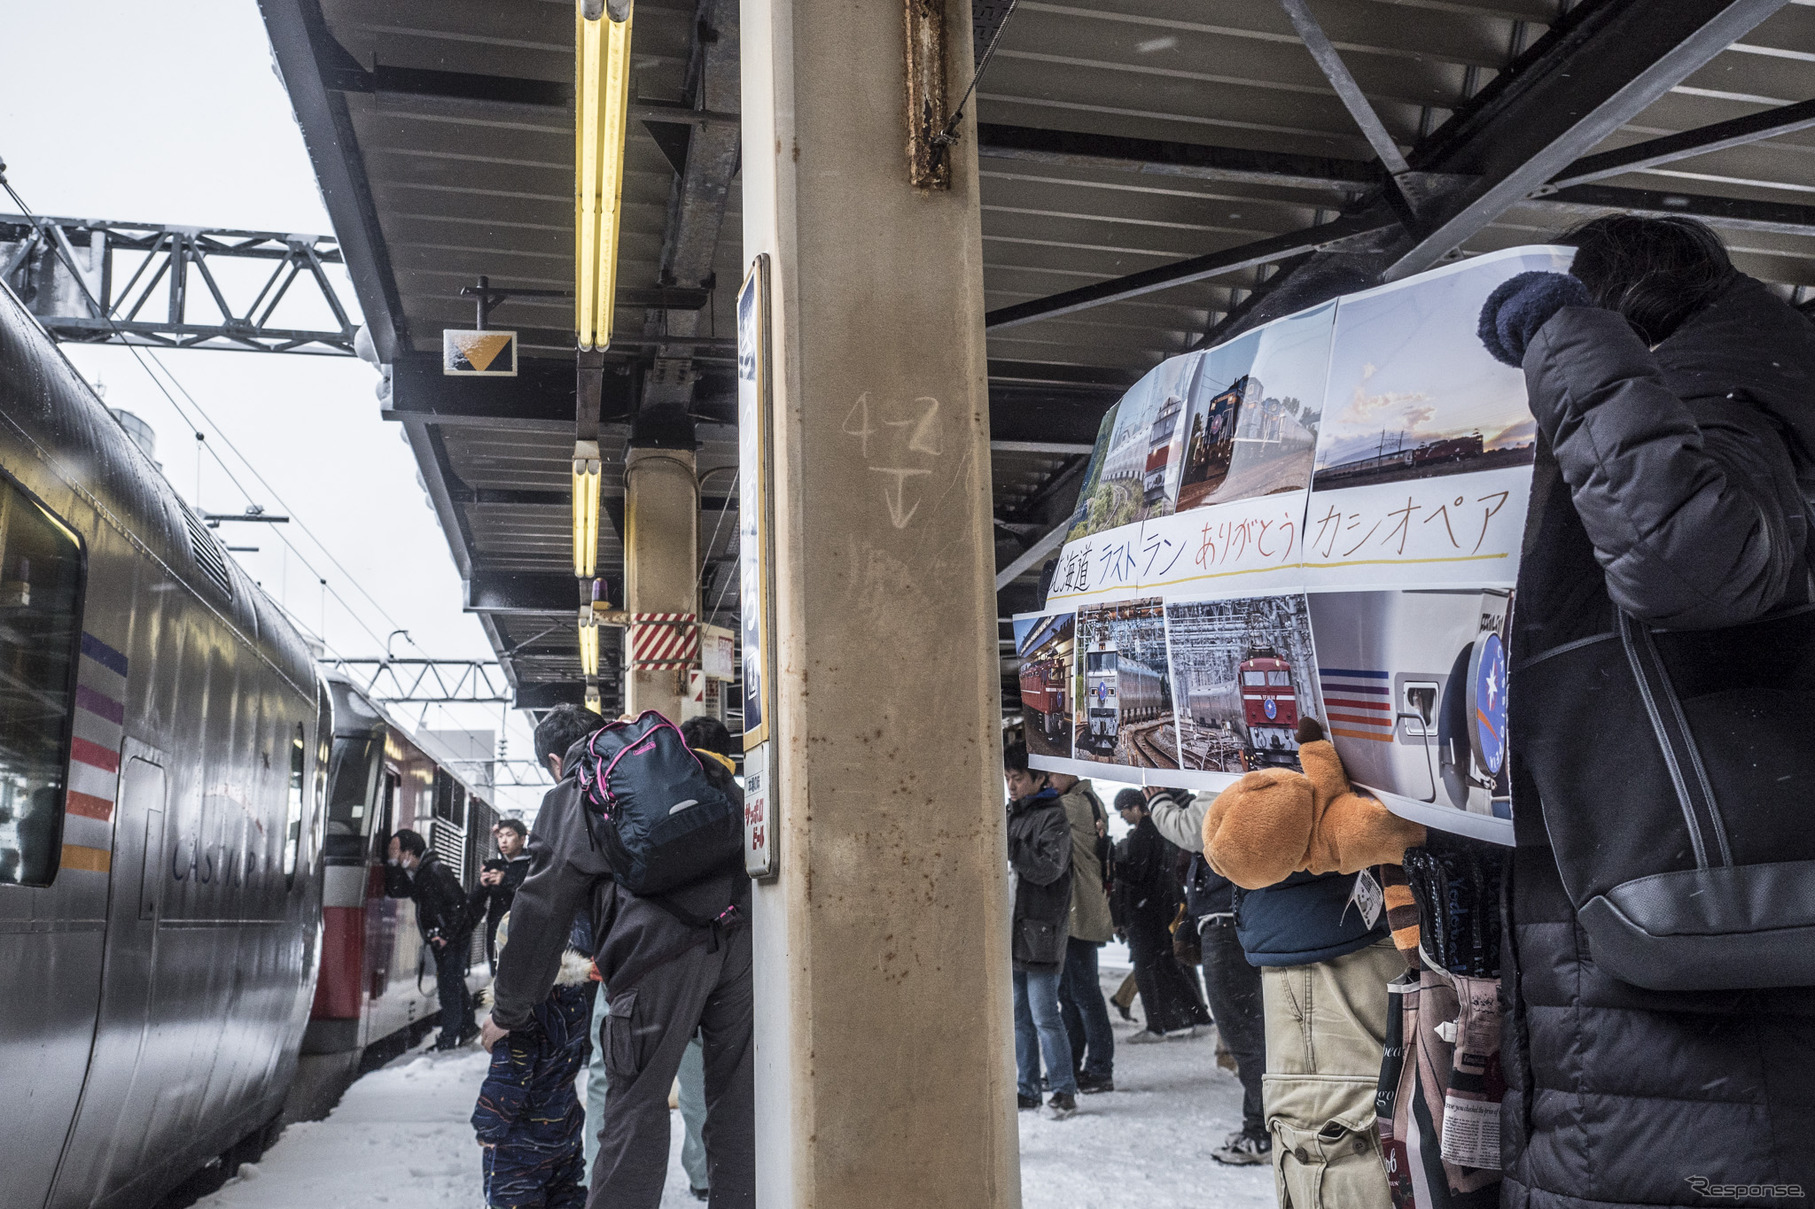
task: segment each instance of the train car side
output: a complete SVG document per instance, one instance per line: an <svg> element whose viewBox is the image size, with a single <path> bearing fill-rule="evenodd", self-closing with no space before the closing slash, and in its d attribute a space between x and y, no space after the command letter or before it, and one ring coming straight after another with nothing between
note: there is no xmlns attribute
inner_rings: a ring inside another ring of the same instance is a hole
<svg viewBox="0 0 1815 1209"><path fill-rule="evenodd" d="M413 903L385 895L384 870L390 836L404 827L420 832L470 890L482 858L491 854L490 806L442 753L429 751L429 741L411 734L346 681L329 680L337 717L328 796L326 892L321 972L304 1046L306 1055L341 1059L339 1068L350 1071L365 1051L387 1052L414 1028L426 1026L438 1011L434 966L416 927ZM475 958L482 946L475 937Z"/></svg>
<svg viewBox="0 0 1815 1209"><path fill-rule="evenodd" d="M295 1065L317 969L324 736L331 723L307 646L179 499L9 292L0 291L0 610L7 614L0 641L14 678L0 713L0 777L7 806L0 824L0 1045L12 1059L0 1071L0 1133L6 1137L7 1203L71 1208L149 1203L205 1162L276 1118Z"/></svg>

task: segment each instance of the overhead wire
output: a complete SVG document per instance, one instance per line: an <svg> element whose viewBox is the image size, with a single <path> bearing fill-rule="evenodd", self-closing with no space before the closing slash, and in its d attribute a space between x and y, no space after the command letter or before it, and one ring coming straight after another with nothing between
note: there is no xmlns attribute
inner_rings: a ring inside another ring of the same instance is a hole
<svg viewBox="0 0 1815 1209"><path fill-rule="evenodd" d="M253 497L227 463L203 437L201 430L140 352L140 347L126 341L124 331L94 296L87 283L58 240L48 241L97 315L107 320L116 335L177 413L197 436L198 448L205 449L233 485L249 500ZM335 598L353 621L382 647L384 642L337 590L333 588L296 545L283 532L274 532L278 539L320 582L325 592ZM167 367L159 361L158 366L222 440L270 493L271 497L288 511L293 512L269 486L221 428ZM334 565L380 612L394 627L396 623L333 555L315 534L298 519L298 523ZM23 199L5 174L3 164L0 164L0 185L23 214L37 225L44 221ZM307 633L310 629L288 609L280 605L280 609ZM328 648L324 612L323 631L315 636ZM199 502L199 456L198 452L198 508Z"/></svg>

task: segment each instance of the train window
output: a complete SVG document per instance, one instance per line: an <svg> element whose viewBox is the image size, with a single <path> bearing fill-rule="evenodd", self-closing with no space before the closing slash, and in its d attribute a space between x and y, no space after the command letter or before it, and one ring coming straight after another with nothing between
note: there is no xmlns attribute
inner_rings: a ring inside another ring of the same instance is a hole
<svg viewBox="0 0 1815 1209"><path fill-rule="evenodd" d="M1268 682L1267 673L1260 671L1247 671L1242 673L1242 680L1245 685L1256 686L1263 686Z"/></svg>
<svg viewBox="0 0 1815 1209"><path fill-rule="evenodd" d="M50 885L63 859L66 766L76 702L84 553L78 536L11 481L0 477L0 884ZM104 739L117 750L123 686L112 666L120 657L107 650L105 690L90 689L96 709L83 712L99 729L84 741L100 752ZM72 844L76 854L94 859L78 867L106 869L106 845ZM77 796L106 806L106 798Z"/></svg>
<svg viewBox="0 0 1815 1209"><path fill-rule="evenodd" d="M335 858L357 858L361 849L361 835L365 828L365 817L372 800L383 752L382 738L374 736L342 736L334 739L329 764L328 810L326 855Z"/></svg>
<svg viewBox="0 0 1815 1209"><path fill-rule="evenodd" d="M1283 670L1272 670L1266 673L1266 681L1268 685L1289 687L1291 683L1290 672Z"/></svg>
<svg viewBox="0 0 1815 1209"><path fill-rule="evenodd" d="M292 742L284 838L283 867L286 880L293 880L297 867L300 853L305 800L305 774L306 762L305 727L299 722Z"/></svg>
<svg viewBox="0 0 1815 1209"><path fill-rule="evenodd" d="M396 811L402 778L397 772L386 770L383 774L383 791L376 818L372 822L370 833L372 840L372 858L379 861L386 860L388 843L396 821Z"/></svg>

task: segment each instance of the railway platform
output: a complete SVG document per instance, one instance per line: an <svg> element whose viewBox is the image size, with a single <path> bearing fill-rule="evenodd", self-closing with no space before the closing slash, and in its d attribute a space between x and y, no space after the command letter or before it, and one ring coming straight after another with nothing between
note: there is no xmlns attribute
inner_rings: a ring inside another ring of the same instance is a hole
<svg viewBox="0 0 1815 1209"><path fill-rule="evenodd" d="M1154 1155L1198 1155L1239 1125L1241 1089L1234 1077L1217 1066L1214 1031L1150 1045L1122 1045L1141 1026L1138 1006L1132 1022L1117 1020L1116 1092L1081 1098L1077 1116L1056 1122L1033 1113L1020 1114L1022 1205L1031 1209L1266 1209L1274 1204L1270 1168L1223 1168L1207 1160L1153 1162ZM476 1046L438 1055L424 1044L355 1082L324 1120L289 1125L257 1162L242 1164L220 1189L192 1203L194 1209L476 1209L481 1206L479 1153L468 1120L488 1059ZM695 1205L680 1166L681 1121L672 1112L669 1171L660 1209L692 1209ZM1117 946L1105 952L1104 994L1113 994L1128 970ZM950 1027L963 1027L954 1012Z"/></svg>

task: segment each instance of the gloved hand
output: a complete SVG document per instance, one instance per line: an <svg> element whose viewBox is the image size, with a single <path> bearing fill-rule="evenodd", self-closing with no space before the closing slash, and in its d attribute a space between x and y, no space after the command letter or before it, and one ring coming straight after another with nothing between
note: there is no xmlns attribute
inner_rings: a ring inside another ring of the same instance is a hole
<svg viewBox="0 0 1815 1209"><path fill-rule="evenodd" d="M1558 310L1571 306L1588 307L1594 305L1585 285L1579 279L1567 274L1529 270L1502 283L1487 298L1479 317L1478 335L1486 349L1497 361L1520 368L1528 343Z"/></svg>

